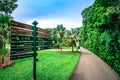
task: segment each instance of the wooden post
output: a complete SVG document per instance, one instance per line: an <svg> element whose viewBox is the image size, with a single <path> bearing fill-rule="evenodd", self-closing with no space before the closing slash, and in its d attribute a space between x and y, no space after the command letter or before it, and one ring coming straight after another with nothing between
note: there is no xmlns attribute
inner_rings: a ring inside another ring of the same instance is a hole
<svg viewBox="0 0 120 80"><path fill-rule="evenodd" d="M37 21L35 21L31 24L33 24L33 37L34 41L33 39L34 43L33 41L34 45L33 44L34 49L33 58L34 56L33 60L34 58L33 63L33 76L34 80L36 80L36 60L37 62L36 55L37 57L36 48L36 42L37 30L37 23L38 25Z"/></svg>

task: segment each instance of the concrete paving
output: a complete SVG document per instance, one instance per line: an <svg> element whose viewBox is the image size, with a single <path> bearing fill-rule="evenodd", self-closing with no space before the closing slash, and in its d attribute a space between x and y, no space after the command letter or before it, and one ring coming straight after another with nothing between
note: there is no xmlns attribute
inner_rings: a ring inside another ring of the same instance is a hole
<svg viewBox="0 0 120 80"><path fill-rule="evenodd" d="M80 48L81 52L81 55L80 60L79 60L75 70L74 71L69 80L120 80L119 76L113 71L115 70L111 70L113 69L109 66L102 60L97 56L91 52L87 50L82 47Z"/></svg>

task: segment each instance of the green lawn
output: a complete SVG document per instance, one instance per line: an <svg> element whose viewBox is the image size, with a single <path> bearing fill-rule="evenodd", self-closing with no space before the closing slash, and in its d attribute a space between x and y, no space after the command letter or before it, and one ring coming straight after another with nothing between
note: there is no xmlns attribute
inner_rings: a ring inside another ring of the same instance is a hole
<svg viewBox="0 0 120 80"><path fill-rule="evenodd" d="M37 63L37 80L68 80L69 77L72 73L76 65L80 55L78 54L68 54L67 52L67 54L56 52L50 51L52 52L48 51L39 51L38 53L38 57L39 61ZM0 69L0 80L32 80L33 72L33 58L23 58L25 59L21 59L15 60L15 64L9 67L4 69Z"/></svg>

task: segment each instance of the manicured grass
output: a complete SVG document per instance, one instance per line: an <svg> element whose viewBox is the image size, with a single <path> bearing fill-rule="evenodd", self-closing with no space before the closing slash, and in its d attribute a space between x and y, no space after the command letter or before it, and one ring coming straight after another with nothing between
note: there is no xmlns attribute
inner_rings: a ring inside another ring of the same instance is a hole
<svg viewBox="0 0 120 80"><path fill-rule="evenodd" d="M76 65L79 58L80 54L68 54L67 52L67 54L56 52L50 51L52 52L48 51L39 51L38 53L38 57L39 61L37 63L37 80L68 80L69 77L72 73ZM0 80L32 80L33 72L33 58L25 58L23 59L15 60L15 64L9 67L4 69L0 69Z"/></svg>

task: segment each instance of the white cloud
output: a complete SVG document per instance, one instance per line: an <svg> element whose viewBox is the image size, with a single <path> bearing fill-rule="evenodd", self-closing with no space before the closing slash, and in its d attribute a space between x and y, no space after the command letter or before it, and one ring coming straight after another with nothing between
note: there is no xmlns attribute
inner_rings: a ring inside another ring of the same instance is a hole
<svg viewBox="0 0 120 80"><path fill-rule="evenodd" d="M70 30L72 28L81 27L82 26L82 22L81 21L83 20L76 20L70 19L64 18L66 19L62 18L57 18L45 19L41 20L38 18L36 19L31 19L33 20L24 21L28 24L33 24L31 23L35 20L39 23L38 26L38 27L45 28L54 28L59 24L63 24L64 27L66 27L66 29Z"/></svg>

